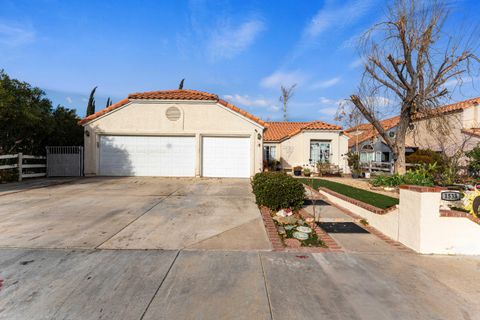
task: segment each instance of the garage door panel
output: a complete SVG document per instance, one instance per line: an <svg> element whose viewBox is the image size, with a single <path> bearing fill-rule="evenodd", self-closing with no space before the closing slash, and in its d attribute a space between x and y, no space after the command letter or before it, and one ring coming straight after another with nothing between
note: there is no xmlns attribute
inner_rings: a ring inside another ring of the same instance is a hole
<svg viewBox="0 0 480 320"><path fill-rule="evenodd" d="M250 138L218 137L204 137L202 145L202 172L204 177L231 177L246 178L250 177Z"/></svg>
<svg viewBox="0 0 480 320"><path fill-rule="evenodd" d="M102 136L100 139L100 175L106 175L129 176L195 176L195 137L165 137L143 136Z"/></svg>

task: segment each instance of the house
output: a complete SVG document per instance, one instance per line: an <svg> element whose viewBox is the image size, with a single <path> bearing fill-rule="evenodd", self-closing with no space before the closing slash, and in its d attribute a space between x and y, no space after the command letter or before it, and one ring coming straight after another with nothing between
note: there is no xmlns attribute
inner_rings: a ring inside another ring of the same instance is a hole
<svg viewBox="0 0 480 320"><path fill-rule="evenodd" d="M406 154L412 153L419 149L429 149L439 152L444 152L448 155L451 155L460 149L467 151L478 145L480 141L480 97L438 107L427 113L418 113L413 118L413 122L407 132L406 139ZM362 124L346 129L345 132L350 138L348 146L351 151L360 151L360 162L389 162L393 161L392 152L371 124ZM391 138L395 138L395 134L400 118L397 116L388 119L382 120L381 124Z"/></svg>
<svg viewBox="0 0 480 320"><path fill-rule="evenodd" d="M274 160L279 161L283 169L290 169L296 166L316 165L319 162L325 163L326 162L338 165L344 172L348 172L348 167L345 156L348 151L348 137L344 135L340 126L330 124L320 121L314 121L310 122L268 122L268 127L264 135L264 159L268 162Z"/></svg>
<svg viewBox="0 0 480 320"><path fill-rule="evenodd" d="M191 90L168 90L129 94L127 98L79 121L84 127L85 137L84 150L85 154L84 169L86 175L123 176L177 176L232 177L245 178L263 170L263 146L265 135L279 138L268 131L269 124L249 113L221 99L215 94ZM347 144L345 139L345 150L340 150L339 142L341 133L340 127L331 128L322 123L312 123L312 128L295 127L299 132L295 134L291 130L289 139L270 140L271 145L290 144L292 154L282 153L286 163L302 164L309 159L310 138L330 143L331 160L338 161L338 153L346 152Z"/></svg>

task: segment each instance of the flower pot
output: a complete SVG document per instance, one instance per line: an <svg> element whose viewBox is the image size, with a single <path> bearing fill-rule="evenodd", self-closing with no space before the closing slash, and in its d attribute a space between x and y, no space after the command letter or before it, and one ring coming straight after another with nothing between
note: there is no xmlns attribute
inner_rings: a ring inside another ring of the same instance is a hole
<svg viewBox="0 0 480 320"><path fill-rule="evenodd" d="M301 176L301 172L303 171L300 170L295 170L294 173L295 176Z"/></svg>

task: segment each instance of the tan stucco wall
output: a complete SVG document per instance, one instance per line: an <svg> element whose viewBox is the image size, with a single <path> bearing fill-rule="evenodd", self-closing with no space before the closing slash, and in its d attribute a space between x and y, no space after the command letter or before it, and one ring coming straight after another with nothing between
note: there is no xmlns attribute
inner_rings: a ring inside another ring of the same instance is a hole
<svg viewBox="0 0 480 320"><path fill-rule="evenodd" d="M300 164L300 166L309 164L310 154L310 140L319 140L330 141L331 144L330 149L331 153L330 158L330 162L337 165L344 170L344 172L348 171L348 168L345 155L348 151L348 138L340 133L339 131L304 131L278 144L277 151L277 157L281 161L283 168L291 168Z"/></svg>
<svg viewBox="0 0 480 320"><path fill-rule="evenodd" d="M442 118L435 118L414 122L414 129L408 132L406 138L406 146L414 146L423 149L431 149L435 151L445 151L449 157L461 148L465 151L469 151L480 142L479 138L463 134L461 129L468 129L474 127L478 127L478 119L477 115L479 107L471 107L460 112L448 115Z"/></svg>
<svg viewBox="0 0 480 320"><path fill-rule="evenodd" d="M263 137L263 128L258 124L229 109L211 101L206 102L198 101L161 101L137 100L90 122L85 125L85 131L89 131L90 137L85 136L85 175L98 174L99 160L98 144L100 135L129 135L176 136L183 135L196 137L196 147L197 151L195 172L197 176L201 176L201 142L203 136L224 136L249 137L251 141L251 176L262 170L262 139L256 138L259 132ZM170 106L176 106L181 110L182 116L178 121L169 121L164 114Z"/></svg>

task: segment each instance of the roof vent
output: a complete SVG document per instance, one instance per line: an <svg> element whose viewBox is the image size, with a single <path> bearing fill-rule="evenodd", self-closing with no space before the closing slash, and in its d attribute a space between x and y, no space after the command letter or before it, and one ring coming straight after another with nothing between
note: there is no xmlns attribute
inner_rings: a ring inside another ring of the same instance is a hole
<svg viewBox="0 0 480 320"><path fill-rule="evenodd" d="M172 106L173 107L169 107L166 111L166 117L171 121L175 121L179 120L181 116L181 112L179 108Z"/></svg>

